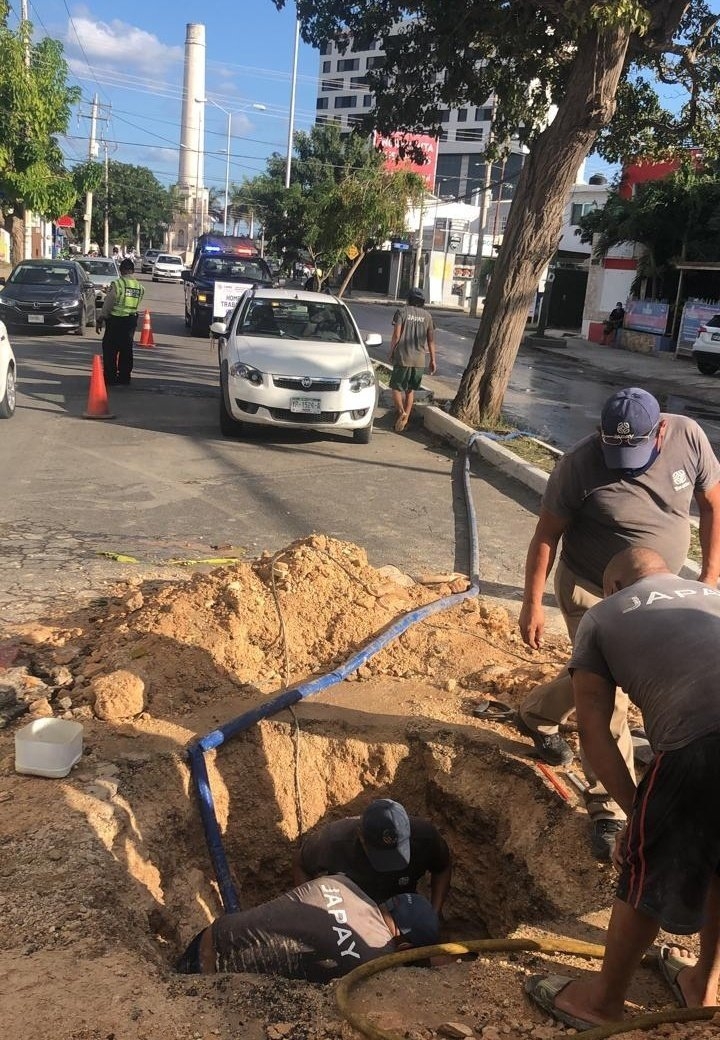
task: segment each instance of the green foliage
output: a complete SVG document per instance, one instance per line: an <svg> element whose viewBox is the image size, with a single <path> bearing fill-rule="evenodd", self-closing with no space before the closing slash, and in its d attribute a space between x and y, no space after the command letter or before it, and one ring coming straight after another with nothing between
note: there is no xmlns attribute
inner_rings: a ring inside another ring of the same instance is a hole
<svg viewBox="0 0 720 1040"><path fill-rule="evenodd" d="M290 259L306 250L325 272L344 260L347 247L354 246L362 253L370 244L382 242L391 235L404 229L408 201L422 195L422 180L416 175L401 171L390 172L383 169L383 158L366 139L342 133L336 124L327 124L296 134L290 189L284 189L285 159L276 153L268 160L266 173L232 189L233 213L252 208L258 212L264 224L266 240L272 249Z"/></svg>
<svg viewBox="0 0 720 1040"><path fill-rule="evenodd" d="M57 218L74 204L78 189L73 177L65 170L54 135L66 132L72 106L80 97L79 88L67 86L67 68L61 43L46 38L35 44L31 43L29 26L26 36L11 31L7 25L8 3L0 1L0 146L0 188L4 209L27 207L49 218ZM30 61L26 66L26 48Z"/></svg>
<svg viewBox="0 0 720 1040"><path fill-rule="evenodd" d="M674 261L681 259L689 261L720 261L720 181L712 171L697 171L688 164L671 177L638 185L635 195L628 199L622 198L617 189L611 193L604 208L585 215L580 222L582 242L592 242L597 234L596 255L603 256L611 248L626 242L637 242L645 248L646 255L640 266L640 273L658 285Z"/></svg>
<svg viewBox="0 0 720 1040"><path fill-rule="evenodd" d="M141 242L160 241L167 226L172 219L175 203L173 192L164 187L148 168L110 160L108 164L108 185L109 189L108 210L111 243L135 243L136 225L140 224ZM91 238L97 242L103 242L105 195L103 170L101 184L96 187L91 230ZM84 200L80 199L75 207L74 214L77 227L83 227ZM85 164L75 170L82 176L92 164Z"/></svg>
<svg viewBox="0 0 720 1040"><path fill-rule="evenodd" d="M351 34L380 39L387 56L385 66L367 73L376 97L376 107L366 116L366 125L383 130L441 130L439 113L444 107L470 103L482 107L495 93L494 152L500 152L513 133L529 144L543 129L553 106L561 110L567 97L574 60L583 37L596 32L600 48L604 34L621 28L628 36L627 56L615 117L598 142L599 153L612 162L639 154L655 154L696 140L717 154L720 143L719 121L720 41L716 15L707 0L690 0L684 6L638 0L541 0L535 3L494 0L367 0L338 5L337 0L296 0L304 39L317 45L330 38L343 45ZM680 102L671 110L657 90L663 85L663 96ZM394 24L403 22L400 33L390 34ZM279 9L288 0L272 0Z"/></svg>

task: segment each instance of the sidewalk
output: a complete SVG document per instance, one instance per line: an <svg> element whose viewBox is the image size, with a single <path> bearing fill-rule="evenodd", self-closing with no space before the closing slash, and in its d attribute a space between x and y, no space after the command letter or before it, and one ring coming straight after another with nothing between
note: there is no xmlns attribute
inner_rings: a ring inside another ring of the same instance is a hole
<svg viewBox="0 0 720 1040"><path fill-rule="evenodd" d="M700 375L693 361L687 357L678 358L672 353L644 354L598 344L560 329L547 329L545 338L558 340L557 346L532 344L524 340L520 347L521 351L546 353L563 359L571 366L591 367L614 376L613 382L620 386L636 385L649 388L652 393L654 387L667 394L687 395L718 408L720 399L717 378ZM479 326L479 318L472 318L458 308L428 306L438 328L473 339ZM372 304L393 307L402 306L402 301L392 300L381 294L354 293L348 298L347 303ZM437 389L439 399L448 396L448 384L446 380L439 383ZM433 390L433 379L426 377L423 384Z"/></svg>

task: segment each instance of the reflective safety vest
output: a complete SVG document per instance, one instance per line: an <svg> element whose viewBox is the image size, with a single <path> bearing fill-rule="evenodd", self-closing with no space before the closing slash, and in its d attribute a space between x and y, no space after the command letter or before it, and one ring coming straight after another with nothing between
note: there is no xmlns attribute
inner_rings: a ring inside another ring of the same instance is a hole
<svg viewBox="0 0 720 1040"><path fill-rule="evenodd" d="M144 293L144 289L136 279L122 277L113 283L115 294L115 303L111 312L112 316L124 317L136 314Z"/></svg>

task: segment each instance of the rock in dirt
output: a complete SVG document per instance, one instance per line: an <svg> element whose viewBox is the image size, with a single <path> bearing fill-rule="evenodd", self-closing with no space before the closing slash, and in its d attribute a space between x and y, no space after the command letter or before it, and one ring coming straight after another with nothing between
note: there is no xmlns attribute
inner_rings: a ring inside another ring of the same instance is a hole
<svg viewBox="0 0 720 1040"><path fill-rule="evenodd" d="M133 718L143 712L145 705L145 682L137 675L122 668L106 675L96 676L89 685L94 698L94 709L96 717L109 721L116 721Z"/></svg>
<svg viewBox="0 0 720 1040"><path fill-rule="evenodd" d="M440 1024L437 1029L438 1034L444 1037L452 1038L452 1040L464 1040L466 1038L475 1036L474 1030L470 1027L463 1023L451 1022ZM485 1036L485 1030L482 1035Z"/></svg>
<svg viewBox="0 0 720 1040"><path fill-rule="evenodd" d="M389 580L402 587L410 587L415 584L415 580L409 575L405 573L398 568L392 565L388 565L377 568L377 575L381 577Z"/></svg>
<svg viewBox="0 0 720 1040"><path fill-rule="evenodd" d="M283 1040L293 1032L295 1026L291 1023L286 1023L282 1022L266 1026L266 1033L268 1040Z"/></svg>
<svg viewBox="0 0 720 1040"><path fill-rule="evenodd" d="M54 714L53 709L49 701L45 696L31 701L28 706L29 713L41 717L50 717Z"/></svg>

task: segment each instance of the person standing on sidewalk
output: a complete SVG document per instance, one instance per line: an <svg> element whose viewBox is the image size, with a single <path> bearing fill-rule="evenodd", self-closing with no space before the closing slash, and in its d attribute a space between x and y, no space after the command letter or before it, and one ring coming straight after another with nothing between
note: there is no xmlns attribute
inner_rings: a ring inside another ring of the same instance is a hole
<svg viewBox="0 0 720 1040"><path fill-rule="evenodd" d="M408 294L406 306L397 310L393 317L393 330L390 346L390 359L393 365L389 386L392 391L396 415L394 430L401 433L407 426L414 403L414 392L420 388L425 370L425 354L430 354L429 372L432 376L436 370L434 324L432 316L425 308L425 296L420 288L411 288Z"/></svg>
<svg viewBox="0 0 720 1040"><path fill-rule="evenodd" d="M134 277L134 262L127 257L120 264L120 278L112 283L107 293L99 320L96 327L99 333L105 327L102 344L104 377L106 385L129 385L133 366L133 339L138 320L139 308L145 290Z"/></svg>
<svg viewBox="0 0 720 1040"><path fill-rule="evenodd" d="M676 574L682 568L690 543L689 516L693 495L699 511L702 563L699 580L714 587L720 573L720 466L703 431L694 420L678 415L661 413L657 399L641 388L626 388L612 395L603 406L600 431L580 441L562 457L551 474L542 501L538 522L527 553L523 604L519 620L522 638L533 650L541 648L544 625L543 592L562 538L562 548L554 578L556 598L572 642L584 613L602 598L602 574L616 552L641 545L659 552ZM515 726L535 743L536 754L551 765L568 765L574 754L558 730L574 709L571 679L567 667L551 681L537 686L519 708ZM584 756L581 744L581 757L589 785L585 799L592 826L591 846L598 859L609 859L616 835L624 826L625 813L602 785ZM627 723L627 695L618 688L610 727L629 772L634 777L632 740Z"/></svg>

